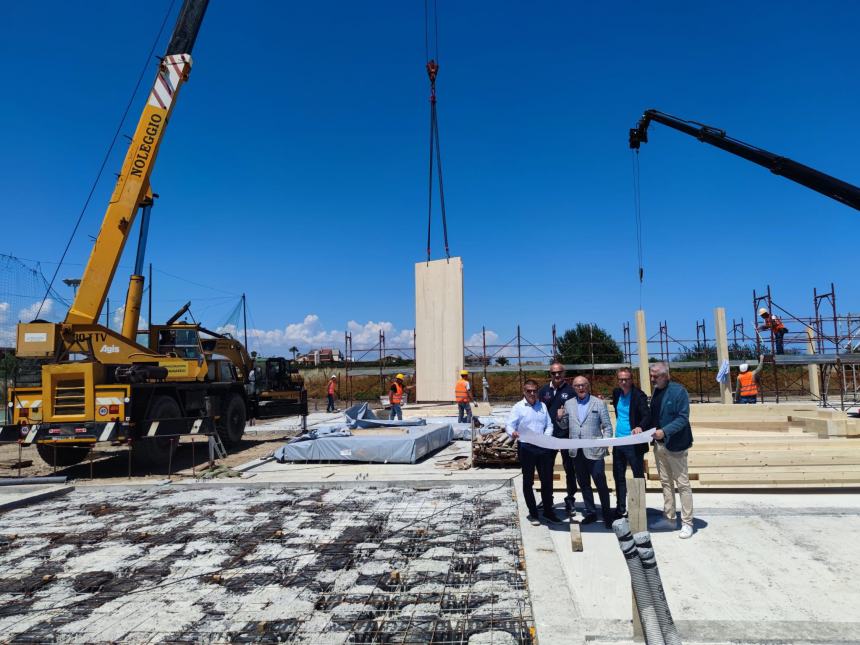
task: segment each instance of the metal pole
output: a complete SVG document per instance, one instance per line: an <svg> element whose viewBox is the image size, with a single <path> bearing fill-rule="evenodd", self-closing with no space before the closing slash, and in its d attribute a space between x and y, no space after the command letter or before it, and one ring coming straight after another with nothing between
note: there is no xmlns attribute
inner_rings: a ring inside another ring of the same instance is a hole
<svg viewBox="0 0 860 645"><path fill-rule="evenodd" d="M153 289L152 274L152 263L149 263L149 280L148 284L149 288L148 293L148 326L151 330L153 324L152 320L152 293Z"/></svg>
<svg viewBox="0 0 860 645"><path fill-rule="evenodd" d="M623 343L625 358L625 362L629 364L632 368L632 343L630 333L630 329L629 322L624 322L622 330L623 332Z"/></svg>
<svg viewBox="0 0 860 645"><path fill-rule="evenodd" d="M833 283L831 283L831 299L833 316L834 326L834 338L836 345L836 352L838 355L839 349L839 333L838 328L835 291L835 287Z"/></svg>
<svg viewBox="0 0 860 645"><path fill-rule="evenodd" d="M485 326L482 326L482 355L483 373L483 377L486 378L487 376L487 367L488 359L487 361L486 340L486 333Z"/></svg>
<svg viewBox="0 0 860 645"><path fill-rule="evenodd" d="M753 325L755 334L756 346L756 355L762 355L761 338L758 332L758 308L760 299L757 295L755 290L753 290L753 297L754 313L753 317L754 325Z"/></svg>
<svg viewBox="0 0 860 645"><path fill-rule="evenodd" d="M779 372L776 361L775 339L772 326L771 328L770 338L771 342L771 352L774 357L773 366L774 381L775 387L776 403L779 403L780 396L779 381ZM772 298L770 286L767 285L767 305L768 312L772 315Z"/></svg>
<svg viewBox="0 0 860 645"><path fill-rule="evenodd" d="M591 371L591 380L594 384L595 374L595 368L594 345L593 334L594 324L589 325L590 347Z"/></svg>
<svg viewBox="0 0 860 645"><path fill-rule="evenodd" d="M517 328L517 343L518 369L520 386L522 389L524 381L522 368L521 341L520 326L518 323Z"/></svg>
<svg viewBox="0 0 860 645"><path fill-rule="evenodd" d="M558 355L557 344L557 335L556 326L553 322L552 329L552 360L556 360Z"/></svg>
<svg viewBox="0 0 860 645"><path fill-rule="evenodd" d="M105 326L110 329L110 316L109 318L110 310L110 302L109 298L106 299L105 320Z"/></svg>
<svg viewBox="0 0 860 645"><path fill-rule="evenodd" d="M246 296L244 292L242 295L243 317L244 341L245 350L249 352L247 329L247 319L246 300Z"/></svg>

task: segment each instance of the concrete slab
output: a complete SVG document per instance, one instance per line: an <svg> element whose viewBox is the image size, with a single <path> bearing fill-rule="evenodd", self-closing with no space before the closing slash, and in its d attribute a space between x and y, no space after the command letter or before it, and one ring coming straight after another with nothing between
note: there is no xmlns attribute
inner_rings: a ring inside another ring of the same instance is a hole
<svg viewBox="0 0 860 645"><path fill-rule="evenodd" d="M0 537L0 630L3 642L128 643L299 643L327 645L367 642L404 643L533 643L534 628L522 564L516 507L507 484L479 488L467 485L439 491L378 488L372 492L314 487L300 489L227 487L199 489L150 487L124 490L79 489L68 502L55 501L40 509L20 509L4 514Z"/></svg>
<svg viewBox="0 0 860 645"><path fill-rule="evenodd" d="M455 383L464 364L464 333L463 266L461 258L455 257L450 259L416 263L415 267L416 339L416 393L418 401L453 401Z"/></svg>
<svg viewBox="0 0 860 645"><path fill-rule="evenodd" d="M0 487L0 512L29 505L38 503L38 502L67 494L76 488L72 485L46 485L40 484L38 485L4 486Z"/></svg>
<svg viewBox="0 0 860 645"><path fill-rule="evenodd" d="M853 535L860 531L860 494L708 494L696 495L696 534L690 540L679 540L676 532L653 532L652 537L668 602L684 642L781 643L844 643L860 641L860 616L855 609L860 601L860 563L855 556ZM582 638L557 642L614 642L632 640L632 632L629 576L614 535L599 524L582 527L584 551L572 553L567 527L522 527L528 580L540 637L545 613L559 610L556 604L544 607L540 600L566 582L571 599L571 616L580 616L578 623ZM663 496L650 493L647 498L652 521L658 518ZM557 559L562 567L555 571L536 564ZM547 538L552 542L552 553L547 552Z"/></svg>

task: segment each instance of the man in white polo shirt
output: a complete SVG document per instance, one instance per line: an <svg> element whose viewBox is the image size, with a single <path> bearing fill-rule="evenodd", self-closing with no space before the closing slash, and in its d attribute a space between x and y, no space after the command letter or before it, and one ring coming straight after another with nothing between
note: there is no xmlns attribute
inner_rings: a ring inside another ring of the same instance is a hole
<svg viewBox="0 0 860 645"><path fill-rule="evenodd" d="M537 468L541 484L541 494L544 519L551 523L558 523L562 520L553 511L552 488L552 473L555 456L555 451L518 441L518 453L522 471L522 491L529 513L526 519L533 525L540 524L537 507L533 489L535 468ZM527 433L534 433L552 436L553 427L546 405L538 399L539 384L533 378L524 382L523 391L524 398L512 407L506 426L506 432L515 439Z"/></svg>

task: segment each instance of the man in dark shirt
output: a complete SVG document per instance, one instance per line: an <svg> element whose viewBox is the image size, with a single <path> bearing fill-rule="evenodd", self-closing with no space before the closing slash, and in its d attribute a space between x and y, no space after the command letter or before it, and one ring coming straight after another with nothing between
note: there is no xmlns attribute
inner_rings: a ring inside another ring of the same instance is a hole
<svg viewBox="0 0 860 645"><path fill-rule="evenodd" d="M629 368L620 368L617 373L618 387L613 391L612 399L616 414L616 422L615 437L624 437L640 433L645 429L649 429L650 416L647 395L633 384L632 373ZM635 478L644 478L644 455L648 450L648 445L644 443L636 445L614 447L612 452L613 471L616 493L616 516L622 517L627 515L626 497L627 493L626 478L626 471L629 464Z"/></svg>
<svg viewBox="0 0 860 645"><path fill-rule="evenodd" d="M568 429L559 427L559 422L564 414L564 406L567 400L575 397L575 392L565 378L566 374L563 364L556 361L551 364L550 369L551 382L541 387L538 394L538 399L546 405L553 425L553 436L559 438L568 438ZM575 496L577 489L573 457L571 457L568 450L561 450L562 461L566 477L566 489L565 506L569 514L575 515Z"/></svg>

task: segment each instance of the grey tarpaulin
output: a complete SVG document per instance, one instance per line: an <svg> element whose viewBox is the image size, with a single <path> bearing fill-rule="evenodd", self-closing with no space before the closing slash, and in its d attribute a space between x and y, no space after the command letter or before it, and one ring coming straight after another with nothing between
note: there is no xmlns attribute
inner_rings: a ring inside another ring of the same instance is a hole
<svg viewBox="0 0 860 645"><path fill-rule="evenodd" d="M347 427L352 428L397 427L411 426L421 426L426 425L426 419L420 419L396 420L379 419L366 402L353 405L344 412L346 419Z"/></svg>
<svg viewBox="0 0 860 645"><path fill-rule="evenodd" d="M404 428L404 433L397 435L353 435L347 430L334 431L325 433L312 432L295 438L275 452L275 458L282 463L289 461L343 461L385 463L414 463L431 452L448 445L452 441L453 431L450 424L436 424Z"/></svg>

